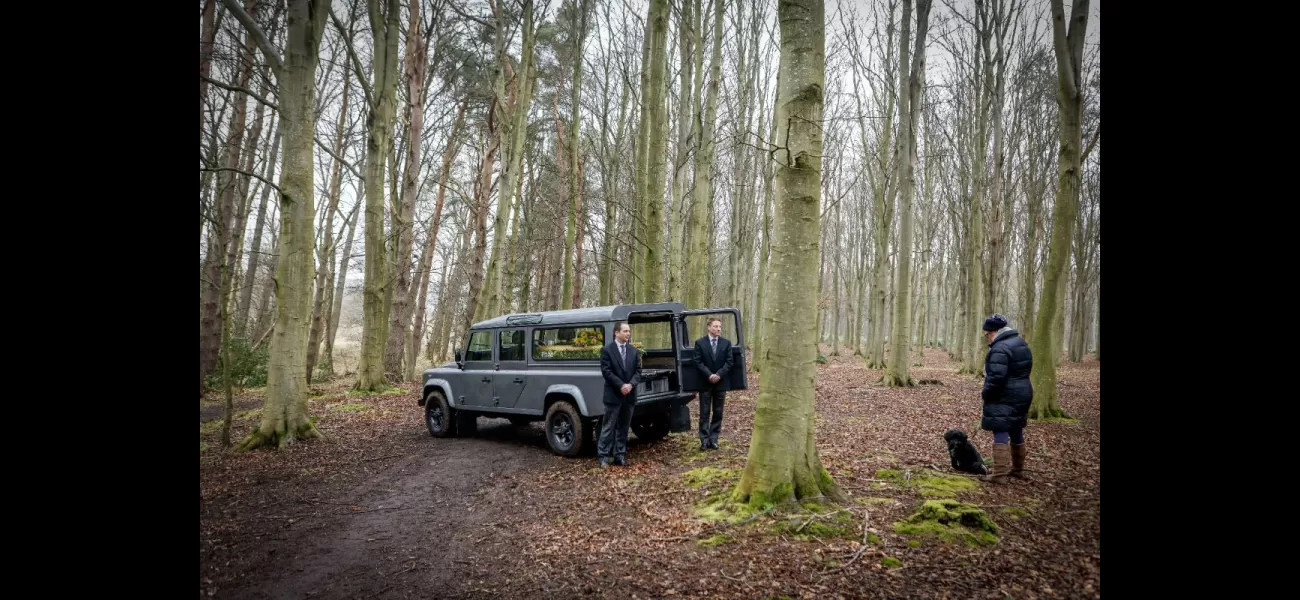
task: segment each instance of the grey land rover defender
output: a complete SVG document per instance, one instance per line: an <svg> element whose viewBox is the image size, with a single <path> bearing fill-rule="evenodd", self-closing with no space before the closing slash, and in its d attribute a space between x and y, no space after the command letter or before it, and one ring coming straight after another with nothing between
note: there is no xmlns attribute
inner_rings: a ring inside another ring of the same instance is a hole
<svg viewBox="0 0 1300 600"><path fill-rule="evenodd" d="M478 417L507 418L517 426L543 420L549 448L556 454L573 458L593 449L603 411L602 400L604 381L600 371L601 347L613 340L614 324L626 320L634 331L631 343L642 355L642 371L631 429L643 441L658 441L670 432L670 410L692 400L705 382L697 367L693 341L705 333L705 318L715 316L724 320L724 336L733 340L734 366L730 372L731 390L746 389L746 375L741 314L737 308L688 310L679 302L621 305L507 315L472 324L454 362L424 371L418 405L424 408L426 426L434 438L474 434ZM688 322L699 329L692 335Z"/></svg>

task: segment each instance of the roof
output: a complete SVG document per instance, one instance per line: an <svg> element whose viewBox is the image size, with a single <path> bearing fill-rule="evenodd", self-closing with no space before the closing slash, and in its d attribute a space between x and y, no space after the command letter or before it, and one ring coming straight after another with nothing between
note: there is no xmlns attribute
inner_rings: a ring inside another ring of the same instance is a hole
<svg viewBox="0 0 1300 600"><path fill-rule="evenodd" d="M681 302L664 302L659 303L617 305L528 313L513 313L478 322L472 325L472 329L541 325L559 325L622 320L626 320L630 314L642 312L661 312L680 313L686 309Z"/></svg>

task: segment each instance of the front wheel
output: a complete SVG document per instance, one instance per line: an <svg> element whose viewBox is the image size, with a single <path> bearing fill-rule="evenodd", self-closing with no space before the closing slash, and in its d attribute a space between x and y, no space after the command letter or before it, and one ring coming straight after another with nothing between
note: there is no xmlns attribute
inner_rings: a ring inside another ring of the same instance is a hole
<svg viewBox="0 0 1300 600"><path fill-rule="evenodd" d="M457 416L455 411L449 406L441 391L431 390L426 397L425 408L425 418L427 427L432 437L444 438L456 435Z"/></svg>
<svg viewBox="0 0 1300 600"><path fill-rule="evenodd" d="M566 457L576 457L582 453L590 436L585 432L589 426L575 407L570 403L562 401L554 404L547 410L545 421L548 445L555 454Z"/></svg>

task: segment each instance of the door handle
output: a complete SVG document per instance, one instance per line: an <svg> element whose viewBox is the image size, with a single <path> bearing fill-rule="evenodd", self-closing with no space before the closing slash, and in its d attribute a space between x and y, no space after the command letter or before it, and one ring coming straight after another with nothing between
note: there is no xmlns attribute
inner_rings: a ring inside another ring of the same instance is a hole
<svg viewBox="0 0 1300 600"><path fill-rule="evenodd" d="M482 380L482 382L489 383L491 382L491 378L489 377L483 377Z"/></svg>
<svg viewBox="0 0 1300 600"><path fill-rule="evenodd" d="M524 381L522 377L517 377L513 379L514 384L515 383L524 383Z"/></svg>

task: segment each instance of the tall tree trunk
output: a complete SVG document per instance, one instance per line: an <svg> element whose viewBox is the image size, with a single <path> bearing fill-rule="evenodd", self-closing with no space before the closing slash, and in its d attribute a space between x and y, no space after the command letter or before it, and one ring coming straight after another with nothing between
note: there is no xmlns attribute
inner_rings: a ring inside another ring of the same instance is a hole
<svg viewBox="0 0 1300 600"><path fill-rule="evenodd" d="M524 142L527 137L527 124L536 73L534 62L535 30L534 21L534 4L532 0L524 0L522 25L523 39L519 71L516 75L517 99L509 114L509 118L502 136L507 147L503 149L503 161L501 182L498 197L498 204L493 223L493 242L488 268L488 285L481 289L477 315L485 319L497 315L508 304L502 296L505 232L505 226L522 165Z"/></svg>
<svg viewBox="0 0 1300 600"><path fill-rule="evenodd" d="M331 376L333 372L333 351L341 318L342 306L346 291L346 280L351 260L360 207L364 199L358 198L355 202L352 210L346 220L347 233L342 252L337 261L337 267L334 271L333 291L331 295L331 308L328 323L324 354L325 361L331 365Z"/></svg>
<svg viewBox="0 0 1300 600"><path fill-rule="evenodd" d="M756 309L753 320L756 324L751 342L752 354L751 368L755 373L760 372L766 359L766 346L764 341L769 324L765 313L767 284L770 275L769 264L771 249L774 185L774 169L770 162L762 167L764 172L764 192L762 226L762 241L759 256L758 279L756 298ZM775 140L775 117L770 122L768 140ZM780 76L778 72L778 89Z"/></svg>
<svg viewBox="0 0 1300 600"><path fill-rule="evenodd" d="M314 134L315 76L323 27L330 10L328 0L288 0L288 34L283 61L253 20L234 0L224 0L229 10L236 14L274 65L279 92L279 108L284 128L284 166L279 186L281 219L279 239L282 259L276 261L276 315L269 351L267 394L260 424L240 445L241 450L265 446L282 447L296 439L312 438L320 435L309 417L306 392L306 351L312 296L314 227Z"/></svg>
<svg viewBox="0 0 1300 600"><path fill-rule="evenodd" d="M327 328L332 304L329 300L335 250L335 243L333 235L333 216L337 211L341 190L343 145L349 104L349 78L345 72L342 104L336 128L336 136L333 150L334 158L330 177L328 206L323 219L323 241L318 251L318 263L320 267L316 274L315 296L312 312L312 320L307 349L307 383L311 383L317 364L321 339ZM332 374L332 363L329 367Z"/></svg>
<svg viewBox="0 0 1300 600"><path fill-rule="evenodd" d="M637 299L644 302L658 302L663 300L663 241L662 237L668 131L666 103L667 81L667 36L669 9L668 0L650 0L649 19L651 30L650 39L649 64L644 66L648 71L649 80L646 95L647 124L649 139L647 143L647 167L645 217L644 263L640 271L645 293Z"/></svg>
<svg viewBox="0 0 1300 600"><path fill-rule="evenodd" d="M781 42L780 79L776 119L780 125L776 146L783 148L772 155L777 164L771 295L764 309L771 323L782 323L782 329L764 327L766 360L761 374L753 432L746 467L730 499L754 507L825 496L839 501L844 495L820 461L815 442L814 397L815 359L817 355L815 321L815 264L819 255L823 96L825 72L824 3L820 0L791 0L778 4Z"/></svg>
<svg viewBox="0 0 1300 600"><path fill-rule="evenodd" d="M614 304L614 254L617 250L615 243L615 220L617 207L618 185L620 178L622 160L621 153L630 87L622 84L621 96L613 149L606 153L609 177L602 180L602 189L605 195L605 207L600 274L600 302L602 306Z"/></svg>
<svg viewBox="0 0 1300 600"><path fill-rule="evenodd" d="M565 159L569 165L568 190L569 205L565 240L561 307L566 309L581 306L581 277L580 272L583 212L581 193L582 188L580 126L580 101L583 72L582 68L583 62L584 42L586 35L589 0L578 0L572 39L573 62L572 71L568 155Z"/></svg>
<svg viewBox="0 0 1300 600"><path fill-rule="evenodd" d="M896 148L897 180L900 186L898 258L895 285L896 294L891 321L891 344L888 369L882 378L887 385L897 387L911 387L916 384L908 369L910 343L912 338L911 298L912 294L911 259L913 248L913 206L916 184L917 145L916 140L917 116L921 109L921 96L925 73L925 44L931 0L917 0L915 48L909 56L910 19L912 10L911 0L903 0L902 32L900 36L899 89L900 133Z"/></svg>
<svg viewBox="0 0 1300 600"><path fill-rule="evenodd" d="M272 188L264 185L261 190L252 244L249 254L248 266L243 279L245 283L241 289L235 319L235 337L247 337L248 322L252 303L253 290L258 279L258 268L261 262L262 246L267 209L270 199ZM281 141L281 119L277 119L269 148L269 157L264 166L263 177L269 181L274 173Z"/></svg>
<svg viewBox="0 0 1300 600"><path fill-rule="evenodd" d="M365 278L363 304L364 317L361 353L355 390L365 392L383 391L389 386L384 367L388 307L386 299L391 297L389 267L385 241L385 188L386 162L394 117L398 75L399 0L368 0L369 16L374 42L373 75L367 117L367 149L365 165Z"/></svg>
<svg viewBox="0 0 1300 600"><path fill-rule="evenodd" d="M1081 66L1090 0L1074 0L1068 30L1062 0L1052 0L1053 43L1058 73L1057 99L1059 126L1058 178L1057 194L1053 214L1053 228L1043 280L1042 303L1034 326L1035 337L1031 344L1032 354L1035 358L1031 376L1033 400L1029 413L1031 420L1066 416L1059 405L1056 386L1056 361L1061 352L1061 341L1057 336L1056 323L1063 313L1061 296L1068 273L1067 266L1075 220L1078 216L1082 134L1082 115Z"/></svg>
<svg viewBox="0 0 1300 600"><path fill-rule="evenodd" d="M707 230L709 214L716 214L712 193L712 172L716 148L716 133L717 107L721 75L722 5L715 0L713 4L714 20L712 31L712 46L706 95L702 108L704 112L700 121L699 148L695 157L695 186L688 225L689 251L687 255L686 306L690 308L702 308L708 305L708 290L719 283L709 279L707 247L711 240Z"/></svg>
<svg viewBox="0 0 1300 600"><path fill-rule="evenodd" d="M488 130L484 140L489 146L484 153L476 187L471 219L476 240L469 268L469 287L464 316L456 338L459 339L474 321L479 304L479 295L482 289L483 279L484 260L486 253L486 218L492 185L491 181L493 158L500 144L499 132L495 131L490 109L487 126Z"/></svg>
<svg viewBox="0 0 1300 600"><path fill-rule="evenodd" d="M200 351L200 396L204 393L207 375L216 365L219 355L224 325L222 321L222 305L228 301L231 287L231 273L235 265L228 263L237 221L237 199L242 203L242 196L238 196L240 175L235 172L241 170L240 157L245 133L247 98L242 92L231 92L234 106L222 162L225 169L217 174L218 199L214 218L210 232L203 272L203 281L207 284L201 288ZM252 32L247 32L239 55L240 67L237 83L238 87L247 89L253 70L253 56L256 46ZM250 0L244 10L253 11L256 5Z"/></svg>
<svg viewBox="0 0 1300 600"><path fill-rule="evenodd" d="M421 1L408 2L408 25L406 34L405 77L407 88L406 119L408 127L404 173L402 184L400 208L396 213L397 219L394 233L397 238L396 272L391 319L389 323L387 346L384 359L384 371L397 379L402 379L404 347L408 340L413 310L411 272L412 248L414 241L413 219L421 167L421 149L425 95L424 85L428 66L420 13Z"/></svg>
<svg viewBox="0 0 1300 600"><path fill-rule="evenodd" d="M687 212L691 210L688 196L691 192L690 142L692 137L693 107L692 81L698 32L692 10L695 0L682 0L680 7L680 17L678 31L680 69L676 132L677 138L673 172L674 180L672 207L669 212L669 234L671 238L669 245L669 299L681 301L687 295L684 287L695 283L686 281L683 254L689 241Z"/></svg>
<svg viewBox="0 0 1300 600"><path fill-rule="evenodd" d="M442 215L451 167L459 150L458 138L469 103L469 97L467 94L460 104L444 151L438 182L435 206L430 218L429 232L419 265L421 280L417 300L414 326L410 345L408 378L413 380L419 342L424 330L428 289L431 273L432 259L435 252L442 219ZM442 282L438 288L440 297L446 294L445 286L447 266L444 262ZM427 356L430 360L434 360L432 356Z"/></svg>

